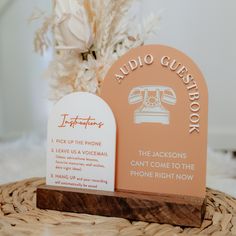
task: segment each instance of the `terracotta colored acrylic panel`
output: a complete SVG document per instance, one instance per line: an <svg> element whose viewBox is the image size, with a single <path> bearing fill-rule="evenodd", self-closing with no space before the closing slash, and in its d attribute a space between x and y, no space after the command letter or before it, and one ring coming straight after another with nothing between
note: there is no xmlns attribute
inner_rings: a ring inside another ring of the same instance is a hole
<svg viewBox="0 0 236 236"><path fill-rule="evenodd" d="M194 62L182 52L166 46L156 45L147 45L132 50L126 54L113 65L105 79L101 91L101 97L109 104L115 115L118 129L116 175L116 189L126 191L134 191L156 193L177 194L204 197L205 193L206 165L207 137L208 95L206 84L202 74Z"/></svg>

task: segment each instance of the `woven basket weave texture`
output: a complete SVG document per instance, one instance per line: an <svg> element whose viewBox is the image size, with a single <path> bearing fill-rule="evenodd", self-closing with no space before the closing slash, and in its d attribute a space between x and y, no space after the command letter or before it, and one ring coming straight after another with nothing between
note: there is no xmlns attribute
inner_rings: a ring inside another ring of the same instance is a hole
<svg viewBox="0 0 236 236"><path fill-rule="evenodd" d="M227 235L236 235L236 199L230 196L218 191L207 189L207 207L204 221L201 228L186 228L164 224L141 222L131 222L125 219L120 218L106 217L91 215L52 211L50 210L41 210L36 208L36 187L45 183L45 178L34 178L0 186L0 235L58 235L103 235L114 236L118 235L127 236L138 236L143 235L154 236L201 235L212 235L216 236Z"/></svg>

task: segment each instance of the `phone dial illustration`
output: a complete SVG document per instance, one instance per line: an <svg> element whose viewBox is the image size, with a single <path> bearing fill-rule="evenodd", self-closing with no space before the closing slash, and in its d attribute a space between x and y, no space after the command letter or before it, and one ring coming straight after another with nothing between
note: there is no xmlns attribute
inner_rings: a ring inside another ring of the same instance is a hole
<svg viewBox="0 0 236 236"><path fill-rule="evenodd" d="M176 105L176 95L173 89L169 87L164 86L148 85L140 86L132 88L129 94L128 99L129 104L134 104L142 102L141 106L134 112L134 123L138 124L143 123L159 123L167 125L170 123L170 116L169 111L162 105L165 103L171 105Z"/></svg>

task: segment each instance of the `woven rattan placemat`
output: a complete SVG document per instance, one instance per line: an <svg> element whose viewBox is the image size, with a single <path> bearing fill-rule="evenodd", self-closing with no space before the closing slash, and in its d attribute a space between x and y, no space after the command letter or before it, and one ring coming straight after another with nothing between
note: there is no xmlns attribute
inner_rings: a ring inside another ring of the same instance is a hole
<svg viewBox="0 0 236 236"><path fill-rule="evenodd" d="M236 199L221 192L209 189L207 191L207 208L205 218L201 228L185 228L164 224L140 222L131 222L125 219L72 213L40 210L36 208L36 196L35 191L37 186L45 183L45 179L41 178L34 178L0 186L0 235L69 235L130 235L153 235L157 236L162 235L166 236L173 235L213 235L217 236L224 235L236 235Z"/></svg>

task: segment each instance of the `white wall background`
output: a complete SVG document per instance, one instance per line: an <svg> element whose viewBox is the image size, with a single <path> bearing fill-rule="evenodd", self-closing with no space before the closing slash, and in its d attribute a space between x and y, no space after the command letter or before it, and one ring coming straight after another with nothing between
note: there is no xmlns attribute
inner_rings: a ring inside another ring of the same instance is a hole
<svg viewBox="0 0 236 236"><path fill-rule="evenodd" d="M208 83L210 99L209 124L209 146L216 148L226 148L236 149L236 72L235 68L236 58L236 0L178 0L143 0L140 13L145 16L151 12L155 14L163 10L162 14L161 29L158 35L150 42L169 45L178 48L194 59L201 69ZM5 8L4 12L0 11L0 131L0 137L28 132L45 133L48 108L46 83L43 79L42 73L48 61L47 57L42 58L33 53L33 32L37 27L37 23L32 26L27 23L27 20L33 10L34 5L50 11L50 0L8 0L9 6Z"/></svg>
<svg viewBox="0 0 236 236"><path fill-rule="evenodd" d="M157 37L152 42L169 45L177 48L181 50L191 57L198 65L201 69L207 82L209 91L209 145L218 148L231 148L236 150L236 94L235 90L236 86L236 72L235 68L236 58L236 0L181 0L177 1L173 0L147 0L143 2L143 14L145 15L151 12L157 12L163 10L161 16L162 16L161 29Z"/></svg>
<svg viewBox="0 0 236 236"><path fill-rule="evenodd" d="M44 10L50 10L50 1L46 0L6 0L2 2L2 4L0 12L0 137L12 136L19 135L30 132L35 132L40 135L45 133L46 127L47 105L47 91L46 86L47 82L43 78L43 72L47 66L48 60L47 56L41 57L33 52L33 35L39 24L35 23L30 24L28 20L36 6Z"/></svg>

